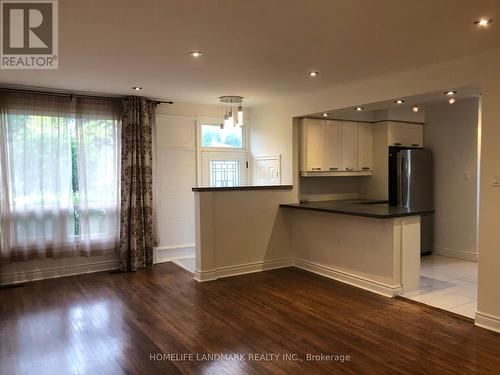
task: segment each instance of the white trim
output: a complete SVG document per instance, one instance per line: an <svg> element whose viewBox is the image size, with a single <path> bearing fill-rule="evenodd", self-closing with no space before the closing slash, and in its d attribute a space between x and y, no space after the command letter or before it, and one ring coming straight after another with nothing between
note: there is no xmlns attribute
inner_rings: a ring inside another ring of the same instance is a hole
<svg viewBox="0 0 500 375"><path fill-rule="evenodd" d="M475 317L475 325L492 331L500 333L500 317L498 317L488 314L477 311Z"/></svg>
<svg viewBox="0 0 500 375"><path fill-rule="evenodd" d="M0 285L4 285L21 283L56 278L84 274L120 269L120 260L118 259L109 260L71 265L67 265L29 271L23 271L6 274L0 274Z"/></svg>
<svg viewBox="0 0 500 375"><path fill-rule="evenodd" d="M391 298L402 293L402 285L391 285L375 281L343 271L319 264L295 258L295 267L314 273L366 290Z"/></svg>
<svg viewBox="0 0 500 375"><path fill-rule="evenodd" d="M195 257L195 244L180 244L182 245L171 246L167 246L157 247L153 249L153 264L167 262L178 259L190 258Z"/></svg>
<svg viewBox="0 0 500 375"><path fill-rule="evenodd" d="M201 128L201 124L219 126L222 117L204 116L196 116L196 128L195 132L196 142L196 169L197 167L196 175L197 177L196 186L203 186L202 179L202 152L235 152L244 153L247 164L249 160L249 127L246 123L242 128L242 148L218 147L202 147ZM246 168L245 172L246 180L246 184L250 181L249 168Z"/></svg>
<svg viewBox="0 0 500 375"><path fill-rule="evenodd" d="M295 258L284 258L284 259L256 262L234 266L224 267L214 269L201 272L195 269L194 279L199 282L211 281L220 278L234 276L263 271L294 266L301 269L314 273L357 287L388 297L393 297L402 293L402 285L391 285L367 279L363 277L355 275L318 264Z"/></svg>
<svg viewBox="0 0 500 375"><path fill-rule="evenodd" d="M444 256L467 260L469 261L473 261L477 262L479 257L478 253L469 252L461 250L453 249L443 247L435 246L433 252L434 255Z"/></svg>
<svg viewBox="0 0 500 375"><path fill-rule="evenodd" d="M196 268L194 278L197 282L202 282L214 280L221 278L258 272L281 268L290 267L294 265L294 258L284 258L282 259L272 260L248 263L234 266L222 267L219 268L201 272Z"/></svg>

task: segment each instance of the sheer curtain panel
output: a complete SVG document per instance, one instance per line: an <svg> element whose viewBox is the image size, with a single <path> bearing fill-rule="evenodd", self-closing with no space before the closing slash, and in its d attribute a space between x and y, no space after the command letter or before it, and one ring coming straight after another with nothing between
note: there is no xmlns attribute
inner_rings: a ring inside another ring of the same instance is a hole
<svg viewBox="0 0 500 375"><path fill-rule="evenodd" d="M92 103L63 96L17 93L1 93L0 99L0 253L2 261L37 259L67 256L99 254L116 249L118 234L117 226L119 215L118 197L119 193L119 137L121 123L115 102Z"/></svg>

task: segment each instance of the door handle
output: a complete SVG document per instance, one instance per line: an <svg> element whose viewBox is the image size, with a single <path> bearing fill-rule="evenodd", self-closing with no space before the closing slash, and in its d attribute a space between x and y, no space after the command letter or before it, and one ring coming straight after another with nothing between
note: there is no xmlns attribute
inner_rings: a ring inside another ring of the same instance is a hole
<svg viewBox="0 0 500 375"><path fill-rule="evenodd" d="M315 171L321 171L321 168L313 167L312 170Z"/></svg>
<svg viewBox="0 0 500 375"><path fill-rule="evenodd" d="M372 168L368 167L362 167L363 170L369 170Z"/></svg>
<svg viewBox="0 0 500 375"><path fill-rule="evenodd" d="M332 171L336 171L339 169L336 167L330 167L329 170Z"/></svg>

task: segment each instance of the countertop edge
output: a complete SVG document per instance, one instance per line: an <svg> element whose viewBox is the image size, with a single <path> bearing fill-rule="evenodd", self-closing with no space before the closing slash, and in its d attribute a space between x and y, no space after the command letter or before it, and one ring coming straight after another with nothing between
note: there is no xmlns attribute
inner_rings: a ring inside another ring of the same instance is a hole
<svg viewBox="0 0 500 375"><path fill-rule="evenodd" d="M194 192L207 192L228 191L251 190L289 190L293 189L293 185L267 185L259 186L248 186L226 187L193 187L192 190Z"/></svg>
<svg viewBox="0 0 500 375"><path fill-rule="evenodd" d="M314 207L298 206L294 204L280 204L280 207L302 210L314 211L352 216L366 217L370 218L383 219L387 219L400 217L417 216L435 213L434 209L423 210L416 212L410 212L398 213L383 215L359 212L354 212L345 210L328 208L320 208Z"/></svg>

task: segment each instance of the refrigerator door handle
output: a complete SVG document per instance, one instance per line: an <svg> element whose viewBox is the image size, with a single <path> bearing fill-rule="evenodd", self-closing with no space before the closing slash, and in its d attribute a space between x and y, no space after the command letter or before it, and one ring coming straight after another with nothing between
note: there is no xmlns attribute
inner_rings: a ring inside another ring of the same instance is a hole
<svg viewBox="0 0 500 375"><path fill-rule="evenodd" d="M408 160L400 153L398 162L397 179L398 177L397 186L398 190L397 191L398 197L397 202L399 207L406 207L406 206L408 183L407 168L408 170Z"/></svg>
<svg viewBox="0 0 500 375"><path fill-rule="evenodd" d="M402 202L401 206L403 207L407 207L407 198L408 180L408 176L407 172L408 166L408 162L406 158L403 159L402 172L402 182L401 180L402 195L401 193Z"/></svg>
<svg viewBox="0 0 500 375"><path fill-rule="evenodd" d="M401 155L398 155L397 166L397 206L402 206L402 197L403 191L402 182L403 184L402 167L403 161L404 160L400 159Z"/></svg>

